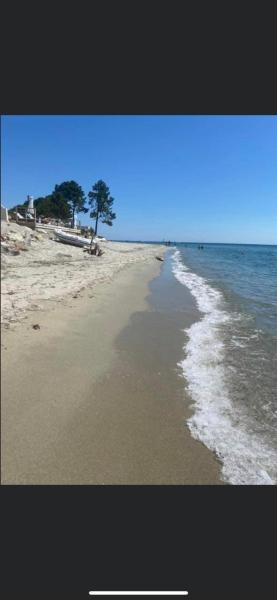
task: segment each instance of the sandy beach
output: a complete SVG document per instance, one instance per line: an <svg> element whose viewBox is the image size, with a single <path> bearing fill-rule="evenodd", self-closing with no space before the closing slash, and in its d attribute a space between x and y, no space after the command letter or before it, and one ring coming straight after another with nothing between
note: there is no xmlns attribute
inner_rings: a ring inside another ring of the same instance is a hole
<svg viewBox="0 0 277 600"><path fill-rule="evenodd" d="M176 367L182 346L184 319L189 323L195 318L193 305L188 292L184 311L182 290L182 312L178 304L172 307L171 290L160 275L165 265L154 258L165 251L165 247L107 242L102 244L105 252L101 258L85 257L80 249L55 243L44 238L32 242L33 249L23 254L7 258L2 285L4 304L2 334L2 484L220 484L220 465L211 452L192 438L185 422L190 412L189 401L185 394L183 381L178 375ZM25 310L30 303L38 306L37 310ZM39 324L39 329L33 330L33 324ZM23 263L16 267L16 260Z"/></svg>
<svg viewBox="0 0 277 600"><path fill-rule="evenodd" d="M111 242L102 242L101 247L104 253L100 260L97 256L90 256L80 248L54 241L54 232L44 232L38 229L34 231L26 227L2 222L1 227L1 277L2 300L1 305L1 322L6 327L25 318L29 311L40 310L46 301L62 301L75 295L84 290L93 288L100 283L111 280L115 274L125 267L135 263L152 261L156 254L164 253L164 246Z"/></svg>

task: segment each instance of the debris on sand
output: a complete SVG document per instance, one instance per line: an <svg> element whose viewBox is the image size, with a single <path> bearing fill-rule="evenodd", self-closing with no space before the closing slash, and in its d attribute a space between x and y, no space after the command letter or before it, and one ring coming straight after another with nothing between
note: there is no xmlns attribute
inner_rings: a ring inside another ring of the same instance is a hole
<svg viewBox="0 0 277 600"><path fill-rule="evenodd" d="M90 247L84 249L83 251L89 253L90 255L101 256L105 253L104 252L100 247L98 243L94 243L96 244L91 244Z"/></svg>
<svg viewBox="0 0 277 600"><path fill-rule="evenodd" d="M12 223L1 223L1 244L1 280L2 292L1 321L2 325L23 320L30 310L46 308L45 302L62 300L79 294L81 290L96 286L102 282L109 281L116 273L129 264L153 261L157 250L163 257L163 249L151 244L146 245L137 243L110 242L92 243L92 255L88 252L83 253L83 248L72 246L64 247L50 239L49 232L40 233L24 226ZM102 260L97 260L100 255Z"/></svg>

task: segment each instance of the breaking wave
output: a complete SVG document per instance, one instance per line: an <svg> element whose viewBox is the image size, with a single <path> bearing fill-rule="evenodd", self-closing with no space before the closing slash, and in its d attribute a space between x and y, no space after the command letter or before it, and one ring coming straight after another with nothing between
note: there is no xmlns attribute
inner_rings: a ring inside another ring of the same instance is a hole
<svg viewBox="0 0 277 600"><path fill-rule="evenodd" d="M172 256L173 264L173 272L177 280L188 288L196 300L198 308L202 315L201 319L185 331L189 339L184 346L185 358L179 364L187 383L188 390L193 401L194 414L188 421L188 425L193 437L203 443L216 454L223 464L222 471L223 479L232 484L274 485L276 481L276 454L267 441L252 430L251 421L243 411L233 404L227 385L227 376L225 362L224 329L233 317L225 308L223 294L215 289L202 277L194 273L183 264L180 251L176 250Z"/></svg>

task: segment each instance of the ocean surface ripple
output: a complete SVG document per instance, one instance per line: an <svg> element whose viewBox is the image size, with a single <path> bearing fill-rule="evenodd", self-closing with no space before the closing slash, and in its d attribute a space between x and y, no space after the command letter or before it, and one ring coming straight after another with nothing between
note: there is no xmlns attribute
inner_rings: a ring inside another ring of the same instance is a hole
<svg viewBox="0 0 277 600"><path fill-rule="evenodd" d="M244 294L230 286L228 280L221 275L221 279L216 279L215 261L209 278L202 275L206 266L199 263L200 274L194 272L198 255L181 248L175 250L172 256L172 264L173 272L177 280L188 288L195 299L202 318L184 331L186 338L184 347L185 357L179 364L192 400L194 413L188 420L188 426L194 438L200 441L216 454L222 463L222 476L225 481L232 484L275 485L277 480L276 413L277 395L273 389L276 382L275 368L277 336L270 335L266 329L257 327L258 317L255 319L248 306L244 305ZM187 263L190 254L194 259L193 271ZM263 308L262 297L259 297L259 309ZM269 307L272 312L273 301ZM266 317L271 314L268 309Z"/></svg>

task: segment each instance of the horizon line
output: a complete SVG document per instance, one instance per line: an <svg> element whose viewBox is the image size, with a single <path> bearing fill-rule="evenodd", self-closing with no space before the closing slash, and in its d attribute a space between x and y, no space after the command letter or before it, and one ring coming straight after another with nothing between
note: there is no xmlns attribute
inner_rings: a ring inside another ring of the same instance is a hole
<svg viewBox="0 0 277 600"><path fill-rule="evenodd" d="M255 245L260 246L277 246L277 242L275 243L268 243L246 242L216 242L194 241L179 241L173 240L175 241L167 240L148 240L128 239L119 239L111 239L107 241L120 242L124 242L149 243L166 243L169 241L173 244L207 244L230 245L251 245L249 246Z"/></svg>

